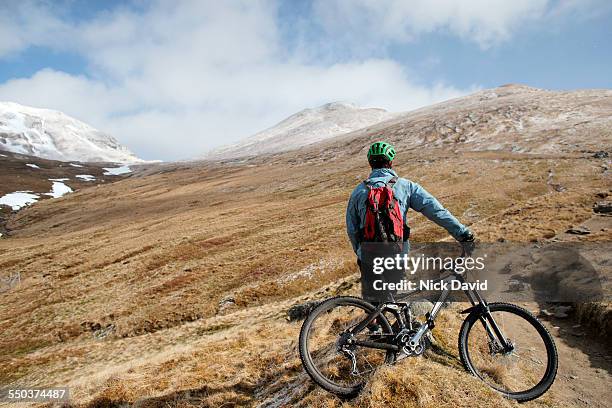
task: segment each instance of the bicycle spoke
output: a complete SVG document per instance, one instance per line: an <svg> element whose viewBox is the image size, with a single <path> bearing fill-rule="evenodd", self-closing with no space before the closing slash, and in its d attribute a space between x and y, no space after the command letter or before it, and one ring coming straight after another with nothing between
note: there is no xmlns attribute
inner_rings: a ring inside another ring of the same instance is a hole
<svg viewBox="0 0 612 408"><path fill-rule="evenodd" d="M468 338L468 351L472 365L478 376L491 386L499 390L512 393L520 392L534 388L546 373L546 365L542 362L547 361L547 351L546 346L536 328L520 316L515 314L502 311L490 312L493 319L504 337L506 343L512 344L513 350L505 351L500 345L504 342L496 339L493 344L484 325L477 324L473 325Z"/></svg>
<svg viewBox="0 0 612 408"><path fill-rule="evenodd" d="M328 312L320 314L312 324L308 337L309 353L312 359L313 364L321 375L336 384L349 387L363 383L386 359L386 351L359 346L352 344L342 344L342 335L348 336L350 331L368 317L369 311L351 305L347 306L339 305ZM354 340L370 340L372 337L367 328L354 335ZM352 368L355 363L354 373Z"/></svg>

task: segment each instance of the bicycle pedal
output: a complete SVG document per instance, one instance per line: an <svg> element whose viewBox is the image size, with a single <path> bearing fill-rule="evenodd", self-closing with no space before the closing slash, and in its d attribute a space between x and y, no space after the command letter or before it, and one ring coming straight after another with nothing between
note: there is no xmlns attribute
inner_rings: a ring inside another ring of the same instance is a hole
<svg viewBox="0 0 612 408"><path fill-rule="evenodd" d="M395 363L396 363L400 361L409 357L409 355L403 352L400 352L396 354Z"/></svg>

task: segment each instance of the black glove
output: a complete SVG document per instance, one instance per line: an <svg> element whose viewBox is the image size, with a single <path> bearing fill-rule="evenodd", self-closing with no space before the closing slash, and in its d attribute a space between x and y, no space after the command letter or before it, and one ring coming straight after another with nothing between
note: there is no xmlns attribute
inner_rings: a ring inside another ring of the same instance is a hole
<svg viewBox="0 0 612 408"><path fill-rule="evenodd" d="M473 233L469 230L466 230L460 237L459 235L458 241L463 243L464 242L474 242L475 238Z"/></svg>
<svg viewBox="0 0 612 408"><path fill-rule="evenodd" d="M459 243L460 242L463 249L463 253L462 256L471 256L472 252L474 251L475 245L475 239L474 235L470 230L466 230L458 239Z"/></svg>

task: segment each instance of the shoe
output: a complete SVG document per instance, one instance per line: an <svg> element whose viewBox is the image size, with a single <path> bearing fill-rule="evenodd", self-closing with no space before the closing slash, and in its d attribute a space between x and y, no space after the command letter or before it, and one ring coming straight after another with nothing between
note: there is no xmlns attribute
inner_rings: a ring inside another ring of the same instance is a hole
<svg viewBox="0 0 612 408"><path fill-rule="evenodd" d="M377 341L382 339L384 338L383 333L383 331L380 325L376 323L371 323L371 324L367 326L369 339L373 341Z"/></svg>

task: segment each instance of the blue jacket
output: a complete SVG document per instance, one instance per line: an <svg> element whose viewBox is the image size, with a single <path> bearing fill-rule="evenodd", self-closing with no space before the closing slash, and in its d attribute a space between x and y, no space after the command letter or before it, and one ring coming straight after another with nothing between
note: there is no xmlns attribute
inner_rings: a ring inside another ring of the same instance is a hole
<svg viewBox="0 0 612 408"><path fill-rule="evenodd" d="M399 178L393 188L394 194L399 203L404 219L407 219L407 213L409 208L422 213L429 219L447 230L456 240L469 230L463 225L428 192L418 184L403 178ZM360 258L360 245L359 238L365 224L366 204L369 189L361 182L353 191L349 200L346 213L347 232L356 255ZM368 179L370 184L376 187L382 186L393 177L398 177L392 169L373 169Z"/></svg>

